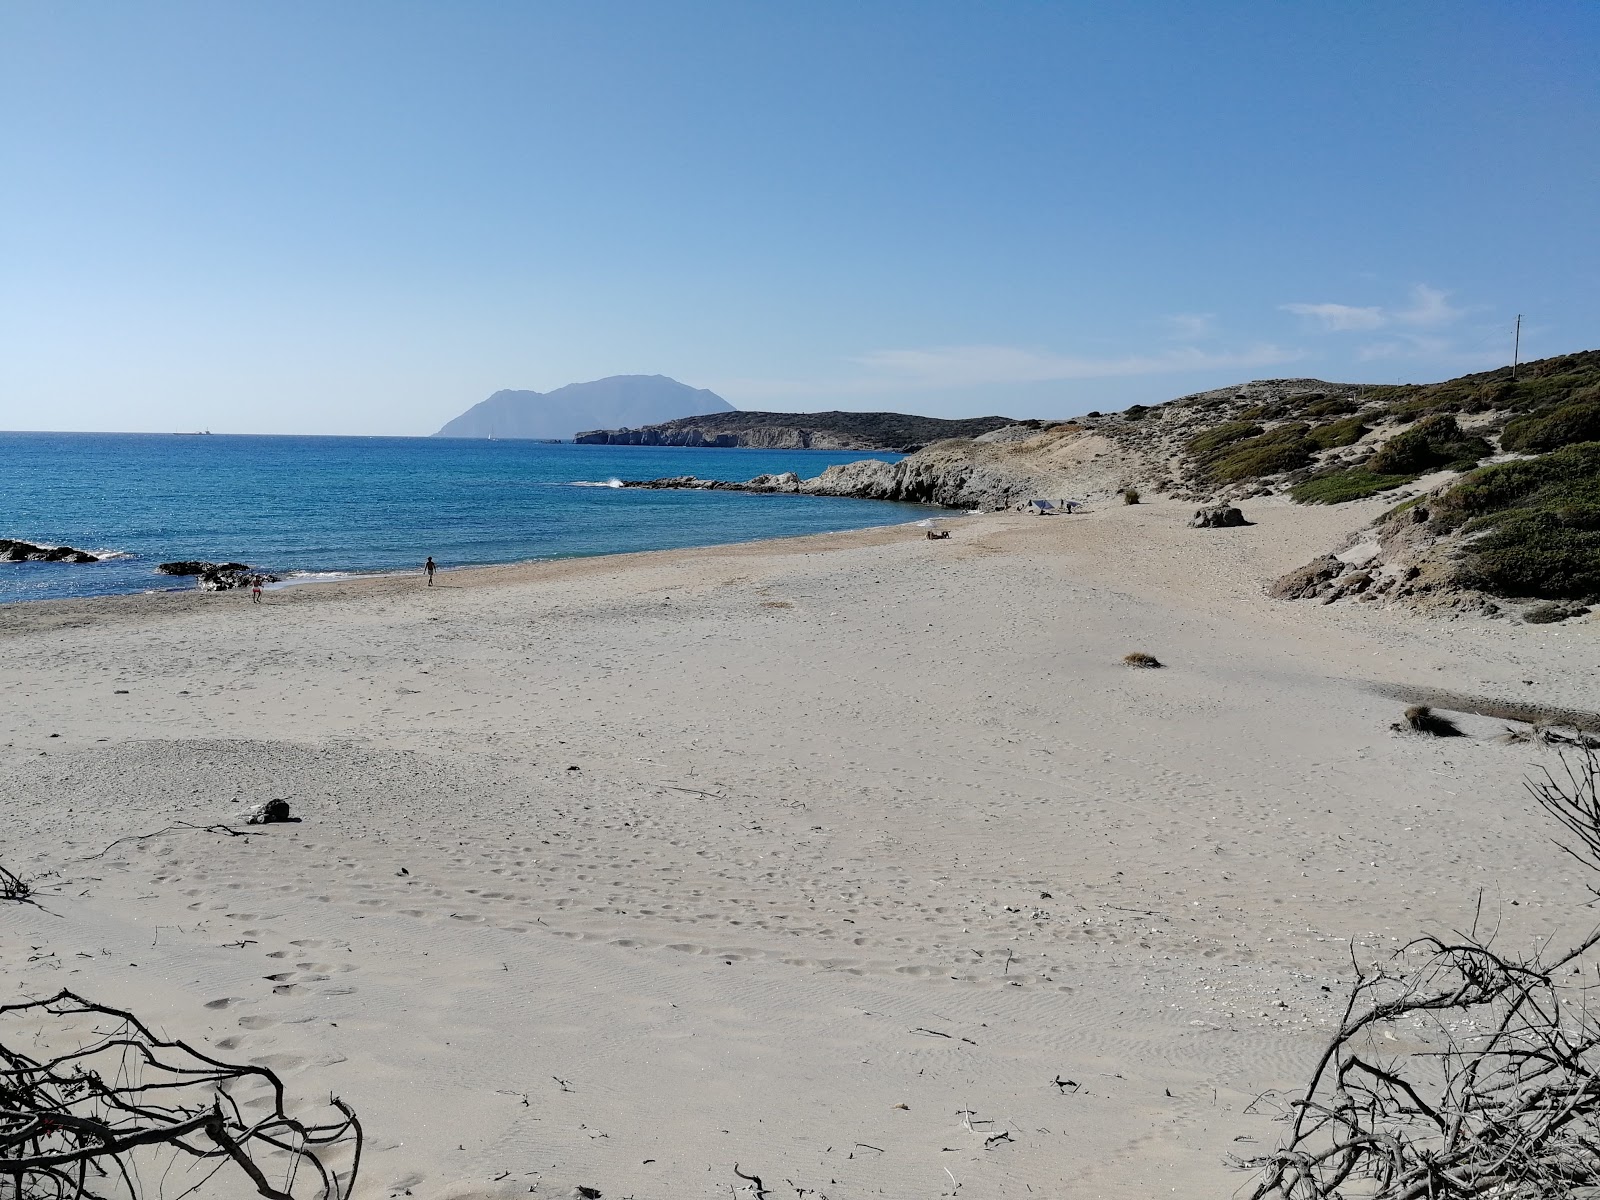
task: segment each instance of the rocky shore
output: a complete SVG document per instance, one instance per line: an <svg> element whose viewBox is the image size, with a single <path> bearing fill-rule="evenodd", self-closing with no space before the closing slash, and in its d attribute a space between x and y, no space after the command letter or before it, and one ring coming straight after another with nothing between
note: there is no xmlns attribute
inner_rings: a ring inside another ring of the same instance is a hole
<svg viewBox="0 0 1600 1200"><path fill-rule="evenodd" d="M1045 430L1011 427L978 438L943 441L893 463L868 459L834 466L809 479L793 473L763 475L741 482L681 476L624 482L629 487L781 493L921 503L956 508L1002 511L1037 496L1073 495L1079 498L1111 496L1130 481L1120 456L1107 456L1108 443L1076 425L1059 425Z"/></svg>
<svg viewBox="0 0 1600 1200"><path fill-rule="evenodd" d="M265 582L278 582L281 577L260 570L243 563L233 562L215 563L199 560L183 560L158 564L157 573L174 576L192 576L197 578L197 586L204 591L221 591L237 589L248 585L253 578L258 576Z"/></svg>
<svg viewBox="0 0 1600 1200"><path fill-rule="evenodd" d="M102 561L98 556L69 546L46 547L20 540L0 538L0 561L61 562L78 564Z"/></svg>

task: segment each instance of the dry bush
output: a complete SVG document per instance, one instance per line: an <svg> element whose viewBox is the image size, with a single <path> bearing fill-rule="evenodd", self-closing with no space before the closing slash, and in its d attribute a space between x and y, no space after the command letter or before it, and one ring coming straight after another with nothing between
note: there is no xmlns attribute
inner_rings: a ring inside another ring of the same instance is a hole
<svg viewBox="0 0 1600 1200"><path fill-rule="evenodd" d="M1129 487L1124 489L1122 493L1124 504L1129 505L1138 505L1141 501L1140 494L1137 489Z"/></svg>
<svg viewBox="0 0 1600 1200"><path fill-rule="evenodd" d="M1474 930L1448 938L1421 937L1375 967L1360 966L1338 1029L1316 1064L1305 1092L1284 1104L1288 1133L1278 1151L1234 1164L1259 1174L1250 1200L1578 1200L1600 1189L1600 1010L1591 994L1600 929L1565 951L1516 959L1497 952ZM1525 786L1576 841L1562 846L1585 866L1600 871L1600 756L1586 748L1581 757Z"/></svg>
<svg viewBox="0 0 1600 1200"><path fill-rule="evenodd" d="M1139 668L1159 668L1164 665L1154 656L1143 652L1134 652L1124 656L1122 662L1126 665Z"/></svg>
<svg viewBox="0 0 1600 1200"><path fill-rule="evenodd" d="M1427 705L1416 705L1406 709L1404 715L1406 726L1416 732L1438 737L1450 737L1463 736L1462 732L1456 724L1449 718L1436 713Z"/></svg>
<svg viewBox="0 0 1600 1200"><path fill-rule="evenodd" d="M161 1040L129 1012L95 1004L65 989L49 999L0 1006L0 1179L9 1178L17 1200L98 1200L102 1197L135 1198L145 1194L188 1195L225 1170L235 1178L222 1180L219 1193L235 1197L251 1193L274 1200L346 1200L355 1184L362 1148L361 1126L350 1108L334 1096L329 1121L308 1124L286 1112L283 1082L264 1066L227 1064L178 1041ZM32 1048L42 1045L68 1047L56 1054Z"/></svg>
<svg viewBox="0 0 1600 1200"><path fill-rule="evenodd" d="M26 903L32 903L32 889L30 883L0 865L0 901L12 901Z"/></svg>

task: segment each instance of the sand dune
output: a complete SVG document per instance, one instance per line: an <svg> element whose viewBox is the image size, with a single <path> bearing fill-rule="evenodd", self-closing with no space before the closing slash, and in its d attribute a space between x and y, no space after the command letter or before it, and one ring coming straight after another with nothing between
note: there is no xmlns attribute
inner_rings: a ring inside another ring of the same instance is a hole
<svg viewBox="0 0 1600 1200"><path fill-rule="evenodd" d="M259 608L237 595L136 597L0 609L0 652L8 682L0 728L7 866L45 878L45 907L0 911L6 999L69 987L155 1015L170 1032L276 1068L312 1104L333 1090L358 1108L372 1137L362 1196L562 1196L581 1183L612 1197L750 1195L734 1164L782 1196L1226 1196L1242 1182L1222 1155L1272 1144L1277 1126L1246 1107L1260 1091L1298 1084L1333 1018L1351 958L1466 919L1481 887L1513 942L1586 924L1579 881L1519 784L1551 751L1491 741L1499 721L1463 717L1472 738L1438 742L1389 732L1399 708L1376 684L1592 708L1595 620L1545 628L1271 602L1263 585L1372 517L1366 506L1248 505L1248 529L1189 531L1182 505L1163 502L1044 520L1001 513L954 523L948 543L904 527L756 545L447 573L433 590L408 577L278 590ZM180 822L213 826L270 797L286 797L305 821L234 836L188 827L103 847ZM1164 671L1124 669L1131 650L1156 653Z"/></svg>

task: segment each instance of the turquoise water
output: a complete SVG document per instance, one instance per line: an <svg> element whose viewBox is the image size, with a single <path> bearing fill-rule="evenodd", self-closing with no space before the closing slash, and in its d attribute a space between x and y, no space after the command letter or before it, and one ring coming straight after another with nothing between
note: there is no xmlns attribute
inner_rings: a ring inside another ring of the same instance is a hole
<svg viewBox="0 0 1600 1200"><path fill-rule="evenodd" d="M299 577L414 569L430 554L444 567L691 546L851 529L914 520L929 511L919 506L831 498L619 489L606 482L687 474L732 480L791 470L807 478L836 463L874 457L893 462L899 455L824 451L706 450L666 447L547 445L533 442L444 439L0 433L0 536L118 555L106 562L81 564L0 563L0 602L188 588L194 582L154 574L156 563L177 559L232 560Z"/></svg>

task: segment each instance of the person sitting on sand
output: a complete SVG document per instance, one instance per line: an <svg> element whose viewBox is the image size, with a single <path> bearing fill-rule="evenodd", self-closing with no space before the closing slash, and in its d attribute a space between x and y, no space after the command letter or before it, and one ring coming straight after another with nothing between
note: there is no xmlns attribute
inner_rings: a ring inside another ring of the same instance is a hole
<svg viewBox="0 0 1600 1200"><path fill-rule="evenodd" d="M428 586L433 586L435 572L437 568L434 561L430 555L426 560L423 568L426 574Z"/></svg>

